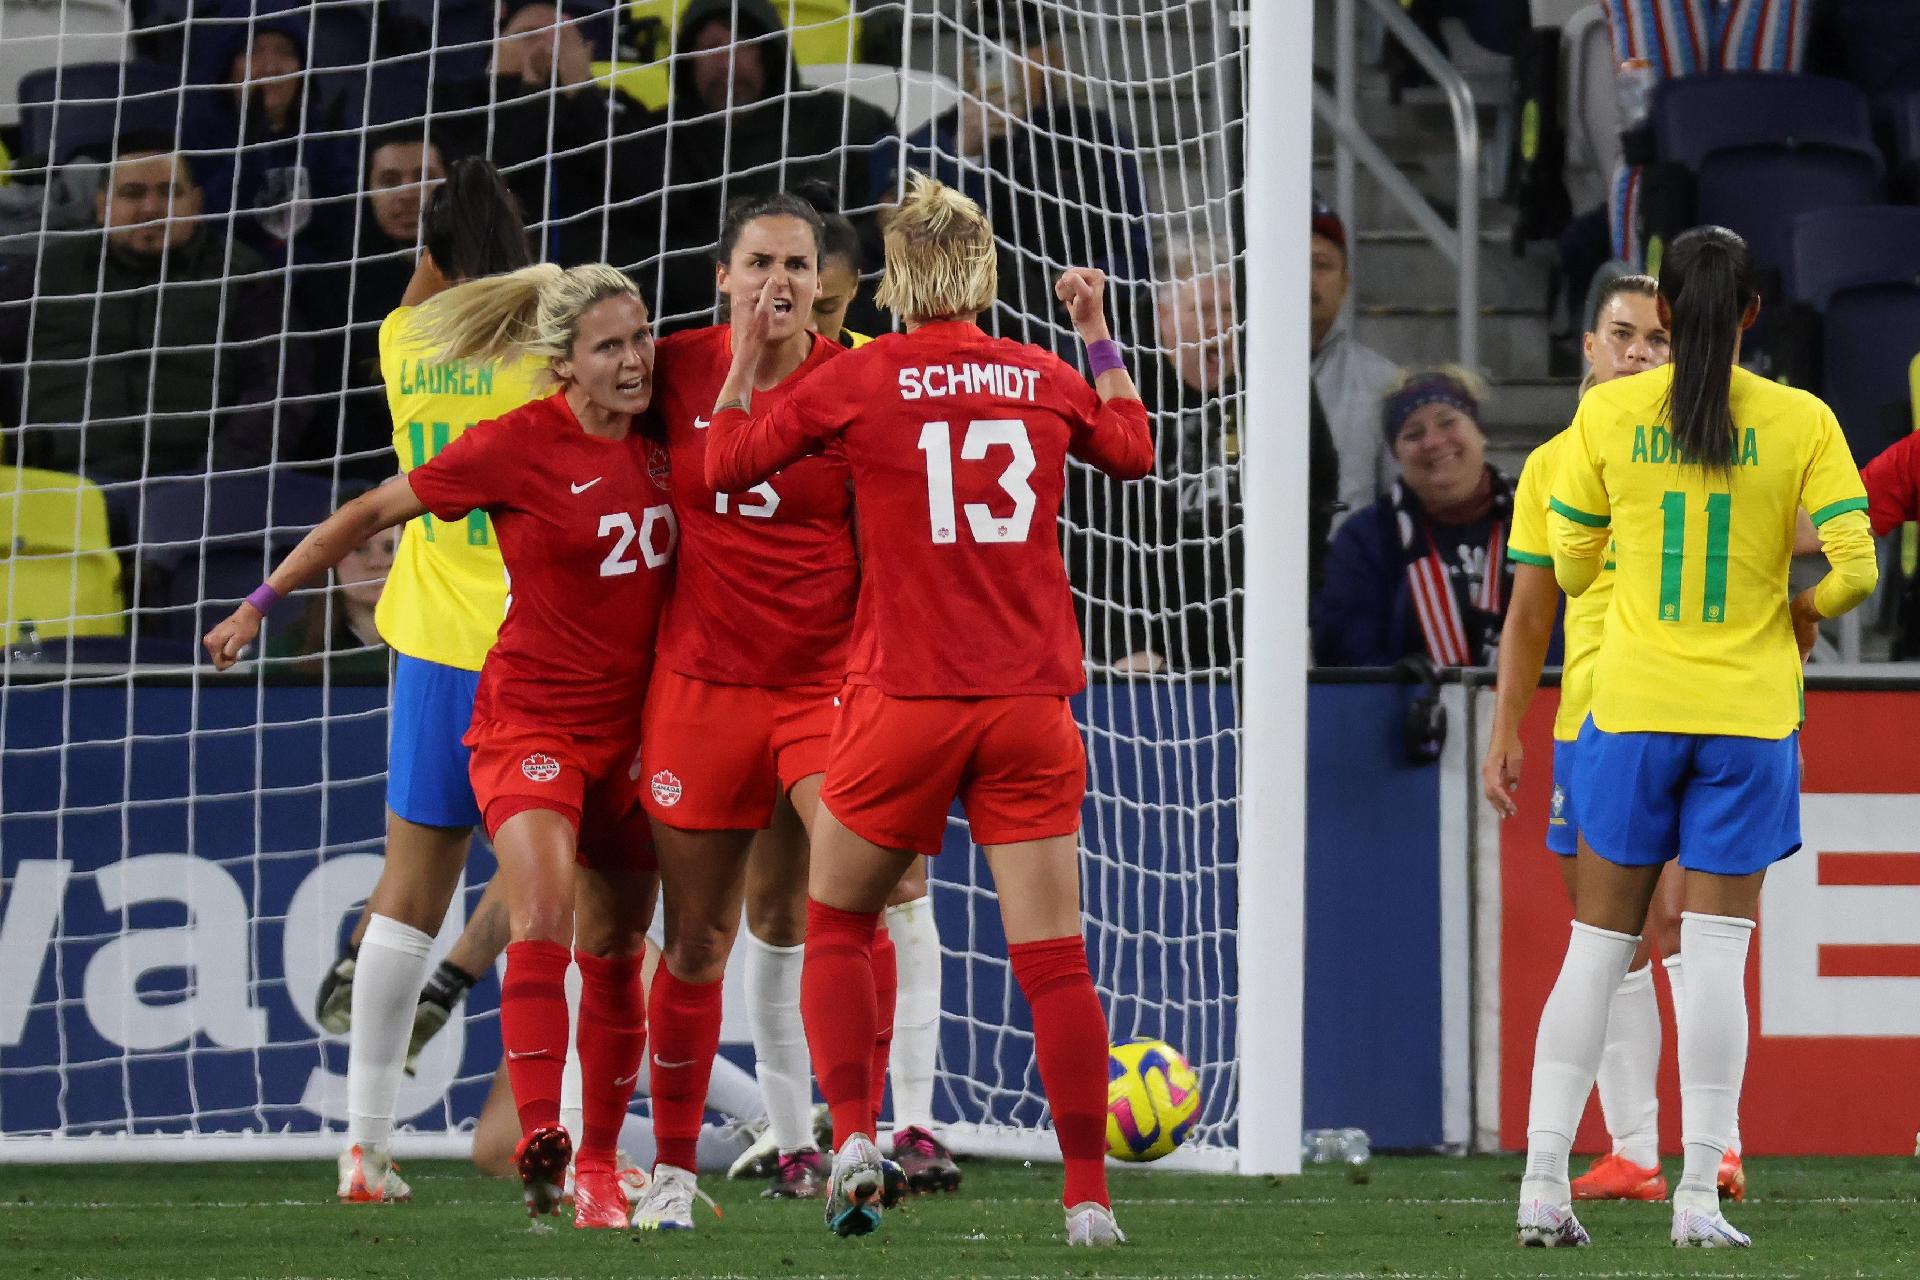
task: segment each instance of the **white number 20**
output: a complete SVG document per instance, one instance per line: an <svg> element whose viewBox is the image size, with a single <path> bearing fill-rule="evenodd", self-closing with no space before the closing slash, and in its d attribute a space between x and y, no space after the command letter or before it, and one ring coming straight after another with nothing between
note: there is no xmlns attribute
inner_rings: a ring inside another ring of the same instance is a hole
<svg viewBox="0 0 1920 1280"><path fill-rule="evenodd" d="M648 568L660 568L671 558L677 538L677 526L669 506L650 506L643 511L641 526L637 532L631 516L625 512L605 514L600 518L597 536L617 535L617 540L599 566L599 577L623 576L636 572L641 563L627 557L628 550L637 541L642 556ZM655 528L664 522L667 532L664 547L655 547Z"/></svg>
<svg viewBox="0 0 1920 1280"><path fill-rule="evenodd" d="M995 446L1005 446L1013 457L998 479L1002 489L1015 503L1008 515L995 515L986 503L965 503L964 510L972 539L979 543L1014 543L1027 541L1036 501L1029 479L1035 469L1035 458L1025 422L1015 419L974 421L968 423L960 450L961 461L979 461ZM927 455L928 501L932 541L937 544L955 543L957 535L950 423L938 421L924 424L917 446Z"/></svg>

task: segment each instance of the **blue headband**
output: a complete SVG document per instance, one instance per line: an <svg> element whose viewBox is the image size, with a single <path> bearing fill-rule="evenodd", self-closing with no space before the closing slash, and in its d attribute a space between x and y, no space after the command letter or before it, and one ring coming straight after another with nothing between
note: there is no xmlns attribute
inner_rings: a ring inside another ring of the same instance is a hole
<svg viewBox="0 0 1920 1280"><path fill-rule="evenodd" d="M1388 446L1392 446L1409 416L1422 407L1435 403L1451 405L1477 423L1479 419L1478 401L1460 384L1444 374L1430 374L1416 377L1386 399L1383 405L1382 424Z"/></svg>

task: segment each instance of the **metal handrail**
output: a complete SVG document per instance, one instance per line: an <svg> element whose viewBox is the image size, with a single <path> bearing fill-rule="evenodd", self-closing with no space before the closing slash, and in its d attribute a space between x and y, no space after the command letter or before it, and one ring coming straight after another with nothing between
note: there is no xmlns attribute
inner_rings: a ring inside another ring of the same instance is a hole
<svg viewBox="0 0 1920 1280"><path fill-rule="evenodd" d="M1354 162L1357 158L1457 270L1458 361L1465 368L1479 368L1480 290L1479 271L1480 241L1478 184L1481 144L1473 94L1464 77L1393 0L1364 0L1384 26L1428 73L1445 94L1453 119L1458 162L1457 206L1454 224L1450 229L1430 203L1359 126L1355 109L1356 63L1356 0L1335 0L1335 93L1331 96L1316 86L1314 100L1315 115L1334 132L1336 197L1343 218L1353 209Z"/></svg>

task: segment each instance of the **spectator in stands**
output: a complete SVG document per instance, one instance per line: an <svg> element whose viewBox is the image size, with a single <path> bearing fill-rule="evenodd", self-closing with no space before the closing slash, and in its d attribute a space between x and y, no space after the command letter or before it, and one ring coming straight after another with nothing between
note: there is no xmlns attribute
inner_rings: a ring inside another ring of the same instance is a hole
<svg viewBox="0 0 1920 1280"><path fill-rule="evenodd" d="M354 252L348 260L296 269L296 300L315 333L316 379L322 387L343 392L341 400L324 404L299 452L302 459L341 460L342 472L372 482L391 474L391 424L378 363L378 331L381 323L399 302L413 276L419 255L421 214L428 196L448 175L442 148L415 127L396 126L367 138L367 165Z"/></svg>
<svg viewBox="0 0 1920 1280"><path fill-rule="evenodd" d="M503 173L530 224L540 224L546 258L568 266L598 260L629 267L659 252L659 186L666 167L658 121L627 96L592 85L592 51L576 25L553 4L512 5L493 49L492 78L439 85L433 108L448 117L436 123L451 154L486 155Z"/></svg>
<svg viewBox="0 0 1920 1280"><path fill-rule="evenodd" d="M1345 509L1332 519L1335 527L1379 498L1391 483L1388 442L1382 439L1379 421L1380 405L1387 388L1397 379L1400 370L1394 363L1362 343L1338 320L1351 285L1345 228L1339 217L1324 205L1316 204L1311 218L1311 377L1339 455L1339 500Z"/></svg>
<svg viewBox="0 0 1920 1280"><path fill-rule="evenodd" d="M706 322L716 306L712 262L725 208L737 199L794 189L809 179L828 182L868 246L868 260L877 260L877 236L870 216L859 211L866 204L864 177L872 150L891 129L890 117L878 108L835 91L805 88L785 30L771 0L691 0L681 18L670 143L668 230L670 253L660 314L665 323Z"/></svg>
<svg viewBox="0 0 1920 1280"><path fill-rule="evenodd" d="M318 92L306 71L307 23L300 14L280 13L261 16L250 24L217 24L206 38L231 41L225 92L195 94L187 117L186 134L190 151L203 154L196 162L211 214L232 212L232 237L277 265L297 256L309 260L345 251L339 213L353 188L354 152L342 103Z"/></svg>
<svg viewBox="0 0 1920 1280"><path fill-rule="evenodd" d="M1479 422L1480 385L1470 374L1453 367L1411 370L1385 399L1380 423L1401 474L1389 493L1342 524L1328 552L1325 583L1310 612L1315 660L1329 666L1390 666L1414 655L1423 655L1436 667L1485 666L1493 663L1511 587L1512 569L1505 555L1511 512L1511 486L1485 459L1486 439Z"/></svg>
<svg viewBox="0 0 1920 1280"><path fill-rule="evenodd" d="M16 264L0 283L0 360L22 363L18 417L26 441L16 457L31 464L84 474L100 483L154 475L257 466L281 456L280 441L303 425L311 370L306 351L281 336L286 305L280 279L246 246L232 243L201 219L202 193L164 135L123 135L95 203L99 230L50 238L39 261Z"/></svg>
<svg viewBox="0 0 1920 1280"><path fill-rule="evenodd" d="M1002 243L997 332L1056 350L1070 361L1078 359L1077 343L1052 290L1052 276L1062 263L1081 263L1106 271L1124 342L1141 321L1151 260L1146 228L1146 201L1133 138L1108 114L1077 96L1065 69L1063 14L1028 0L978 0L979 44L963 44L961 76L970 98L906 138L904 157L897 146L883 146L873 157L873 199L892 202L904 167L923 171L967 193L987 212Z"/></svg>
<svg viewBox="0 0 1920 1280"><path fill-rule="evenodd" d="M323 670L331 676L386 677L390 654L375 624L375 611L393 563L400 530L392 527L377 533L346 556L332 574L331 588L310 595L303 613L288 630L270 640L266 651L275 668L317 674Z"/></svg>
<svg viewBox="0 0 1920 1280"><path fill-rule="evenodd" d="M1104 547L1109 565L1145 565L1144 581L1122 582L1112 567L1087 583L1089 633L1125 627L1126 646L1111 662L1120 670L1158 669L1163 661L1191 670L1228 669L1238 654L1243 569L1238 372L1241 345L1233 323L1233 280L1228 258L1205 240L1175 238L1166 243L1155 311L1162 358L1144 369L1139 383L1155 414L1160 459L1156 486L1103 490L1109 501L1131 506L1129 519L1098 521L1086 561L1098 566ZM1338 458L1324 415L1310 385L1305 425L1311 509L1308 553L1311 590L1320 584L1330 520L1338 501ZM1137 611L1143 606L1156 621L1143 634ZM1132 602L1134 609L1102 609L1095 601Z"/></svg>

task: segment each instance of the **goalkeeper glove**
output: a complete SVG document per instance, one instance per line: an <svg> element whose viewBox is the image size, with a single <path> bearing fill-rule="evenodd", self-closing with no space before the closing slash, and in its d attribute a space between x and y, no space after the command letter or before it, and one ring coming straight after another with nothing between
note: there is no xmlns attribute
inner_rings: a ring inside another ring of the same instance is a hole
<svg viewBox="0 0 1920 1280"><path fill-rule="evenodd" d="M315 997L315 1022L327 1033L335 1036L344 1035L351 1029L352 990L356 961L354 953L350 952L339 958L322 979Z"/></svg>
<svg viewBox="0 0 1920 1280"><path fill-rule="evenodd" d="M418 1058L432 1038L447 1024L454 1008L477 980L448 961L442 961L421 991L403 1069L409 1077L415 1075Z"/></svg>

